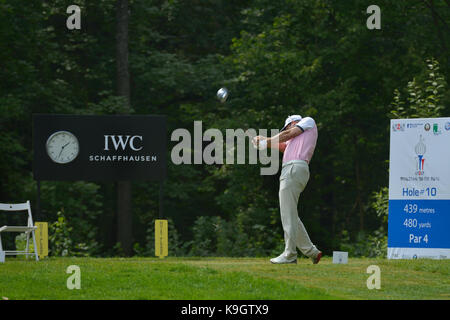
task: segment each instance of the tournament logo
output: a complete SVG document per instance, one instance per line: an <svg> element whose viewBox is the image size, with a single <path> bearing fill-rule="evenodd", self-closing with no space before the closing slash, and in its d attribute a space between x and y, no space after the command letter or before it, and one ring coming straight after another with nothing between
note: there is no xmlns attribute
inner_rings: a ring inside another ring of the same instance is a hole
<svg viewBox="0 0 450 320"><path fill-rule="evenodd" d="M428 123L427 122L424 126L425 131L429 131L431 129L431 125Z"/></svg>
<svg viewBox="0 0 450 320"><path fill-rule="evenodd" d="M416 144L415 148L415 152L417 156L417 168L416 175L424 176L424 164L425 160L424 155L426 152L426 146L423 141L422 135L420 135L420 138L418 144Z"/></svg>

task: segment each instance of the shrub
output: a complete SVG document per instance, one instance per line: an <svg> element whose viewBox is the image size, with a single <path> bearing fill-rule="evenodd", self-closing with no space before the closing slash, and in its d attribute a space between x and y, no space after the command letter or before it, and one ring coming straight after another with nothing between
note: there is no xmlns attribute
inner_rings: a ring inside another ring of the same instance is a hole
<svg viewBox="0 0 450 320"><path fill-rule="evenodd" d="M73 241L73 227L69 225L68 221L66 217L63 209L57 213L58 220L50 224L49 229L49 255L56 256L89 256L91 249L96 247L97 243L95 242L88 245L85 243L77 243Z"/></svg>

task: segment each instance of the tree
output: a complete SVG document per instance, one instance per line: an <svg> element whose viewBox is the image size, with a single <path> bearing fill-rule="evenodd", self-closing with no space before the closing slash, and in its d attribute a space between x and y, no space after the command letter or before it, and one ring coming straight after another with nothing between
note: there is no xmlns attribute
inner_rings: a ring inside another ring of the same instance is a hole
<svg viewBox="0 0 450 320"><path fill-rule="evenodd" d="M116 54L116 61L117 71L116 75L117 85L117 95L124 97L125 109L131 111L130 104L130 79L128 63L128 47L129 9L128 0L117 0L117 7ZM132 189L130 181L119 181L117 184L117 239L121 246L124 253L128 256L132 254Z"/></svg>

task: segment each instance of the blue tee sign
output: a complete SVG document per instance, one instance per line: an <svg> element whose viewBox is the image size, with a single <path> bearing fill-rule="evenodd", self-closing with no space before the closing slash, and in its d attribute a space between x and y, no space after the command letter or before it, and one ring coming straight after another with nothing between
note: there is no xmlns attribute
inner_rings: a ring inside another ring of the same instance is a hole
<svg viewBox="0 0 450 320"><path fill-rule="evenodd" d="M389 200L388 235L388 259L409 259L422 258L445 259L450 258L450 196L450 118L431 118L427 119L403 119L391 120L390 149Z"/></svg>

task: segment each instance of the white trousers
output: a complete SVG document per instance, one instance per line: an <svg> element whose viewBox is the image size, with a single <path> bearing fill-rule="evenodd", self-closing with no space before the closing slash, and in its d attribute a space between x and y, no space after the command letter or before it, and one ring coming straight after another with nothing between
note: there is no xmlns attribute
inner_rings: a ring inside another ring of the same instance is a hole
<svg viewBox="0 0 450 320"><path fill-rule="evenodd" d="M301 160L294 160L283 164L280 179L280 184L279 195L281 219L284 232L285 246L285 250L283 254L286 258L291 258L298 255L296 249L297 247L302 253L308 257L315 257L319 251L312 243L304 226L298 215L297 211L299 196L306 186L310 176L308 162Z"/></svg>

